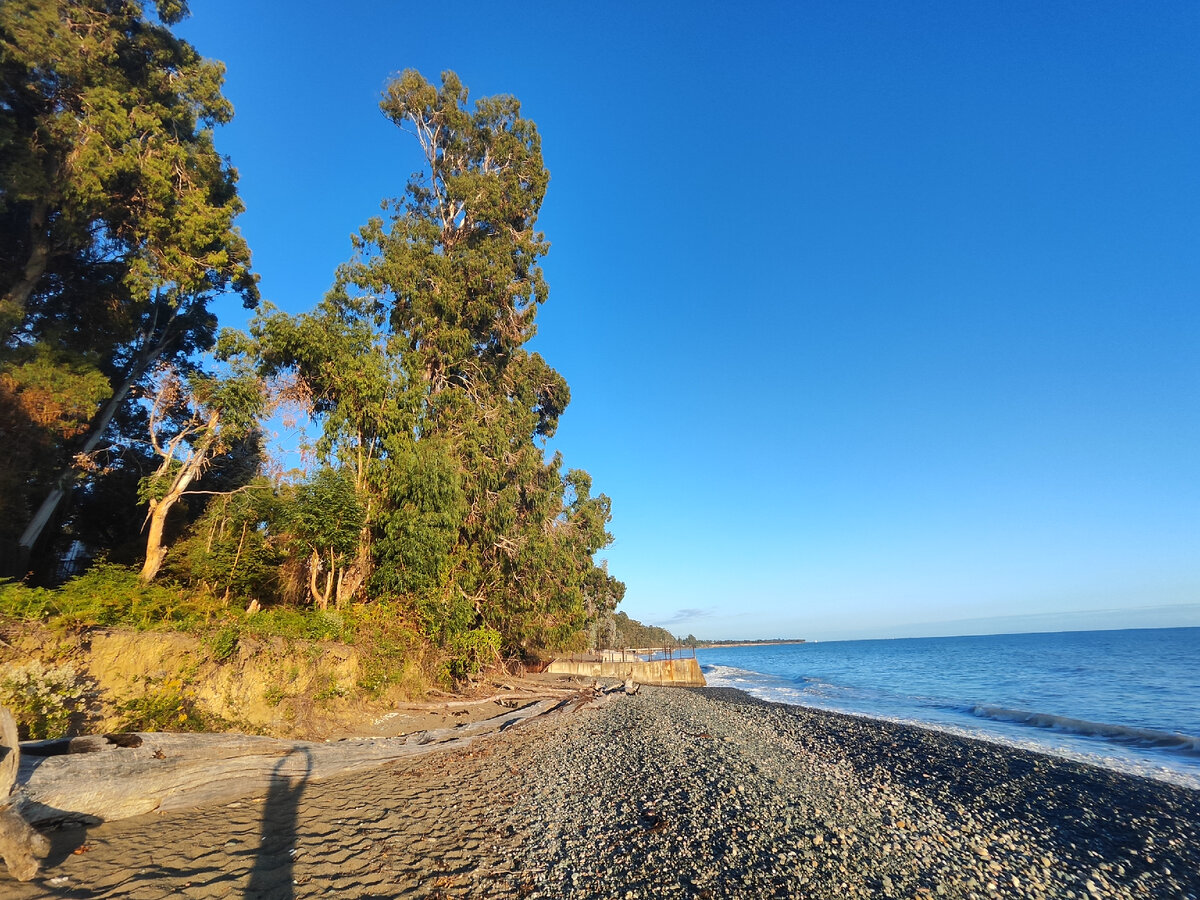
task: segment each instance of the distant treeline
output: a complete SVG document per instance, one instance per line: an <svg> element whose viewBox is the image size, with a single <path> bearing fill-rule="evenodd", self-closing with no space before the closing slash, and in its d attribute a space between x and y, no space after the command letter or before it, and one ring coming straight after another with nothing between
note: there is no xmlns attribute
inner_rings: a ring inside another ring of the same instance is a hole
<svg viewBox="0 0 1200 900"><path fill-rule="evenodd" d="M674 636L666 629L655 626L645 625L622 612L617 612L600 624L599 633L595 642L596 646L603 649L614 649L644 647L666 647L682 644L683 640Z"/></svg>
<svg viewBox="0 0 1200 900"><path fill-rule="evenodd" d="M601 633L642 642L611 614L625 589L594 556L611 543L609 497L593 493L591 476L544 450L571 398L566 380L528 346L548 290L539 261L550 246L536 225L548 181L538 130L511 95L468 100L467 88L449 71L435 84L409 69L385 87L380 112L412 139L413 157L397 164L403 174L419 169L356 234L327 294L296 314L261 300L248 244L234 223L243 208L234 167L213 146L213 128L232 119L232 107L222 93L224 69L171 32L187 4L155 0L153 13L136 0L28 0L0 5L0 541L8 574L29 584L53 585L97 559L136 571L140 580L219 598L218 609L348 610L379 602L445 652L471 662L580 646ZM265 440L265 423L278 414L307 426L303 468L289 470ZM214 300L236 295L254 314L247 330L218 329Z"/></svg>

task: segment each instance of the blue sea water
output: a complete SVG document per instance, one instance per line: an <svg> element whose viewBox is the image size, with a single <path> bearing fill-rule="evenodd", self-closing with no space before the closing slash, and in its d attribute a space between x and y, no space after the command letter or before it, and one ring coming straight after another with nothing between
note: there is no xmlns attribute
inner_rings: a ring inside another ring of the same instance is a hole
<svg viewBox="0 0 1200 900"><path fill-rule="evenodd" d="M696 652L710 687L737 687L763 699L909 723L1049 753L1200 789L1200 627L808 643L804 644L701 649Z"/></svg>

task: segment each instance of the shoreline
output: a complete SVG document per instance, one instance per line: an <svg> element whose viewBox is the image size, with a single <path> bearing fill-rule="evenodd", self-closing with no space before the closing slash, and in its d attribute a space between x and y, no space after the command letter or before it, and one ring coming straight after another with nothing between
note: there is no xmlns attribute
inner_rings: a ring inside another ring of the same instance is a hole
<svg viewBox="0 0 1200 900"><path fill-rule="evenodd" d="M258 799L51 833L54 849L43 876L24 885L0 875L0 893L15 900L66 896L155 897L177 892L196 897L314 897L332 890L345 897L724 897L1111 898L1200 896L1200 791L927 729L759 700L734 688L647 688L597 708L543 716L469 747L323 781L280 783Z"/></svg>
<svg viewBox="0 0 1200 900"><path fill-rule="evenodd" d="M1043 734L1060 735L1052 728L1038 728L1025 735L994 732L978 726L973 728L969 722L962 724L880 715L767 699L740 688L717 685L712 689L737 691L765 703L797 708L837 716L927 731L966 741L976 741L1006 750L1033 753L1068 762L1171 785L1178 788L1200 791L1200 769L1170 767L1168 757L1111 755L1103 752L1123 749L1121 744L1107 744L1097 740L1096 749L1050 744L1036 739ZM1081 736L1066 732L1065 737L1076 738Z"/></svg>

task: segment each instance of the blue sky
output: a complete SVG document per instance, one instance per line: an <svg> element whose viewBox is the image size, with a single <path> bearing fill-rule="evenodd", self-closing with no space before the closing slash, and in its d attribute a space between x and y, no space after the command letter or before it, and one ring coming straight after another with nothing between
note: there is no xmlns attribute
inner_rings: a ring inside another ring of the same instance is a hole
<svg viewBox="0 0 1200 900"><path fill-rule="evenodd" d="M453 68L476 97L511 92L539 127L552 180L540 223L553 247L544 264L551 290L534 346L568 379L574 396L554 444L614 499L610 570L629 585L623 609L636 618L702 637L863 637L1042 628L1048 617L1086 627L1200 623L1200 54L1200 6L1190 2L902 2L509 4L277 3L199 1L181 31L204 55L225 61L237 119L217 139L241 172L246 232L267 299L294 313L313 306L349 253L348 236L420 165L416 145L378 113L377 98L389 75L413 66L431 78ZM242 322L231 301L224 322Z"/></svg>

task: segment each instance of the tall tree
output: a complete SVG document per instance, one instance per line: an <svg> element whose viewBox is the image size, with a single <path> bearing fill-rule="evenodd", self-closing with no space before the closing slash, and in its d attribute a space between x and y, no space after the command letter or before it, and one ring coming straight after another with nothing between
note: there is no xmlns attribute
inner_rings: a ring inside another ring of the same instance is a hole
<svg viewBox="0 0 1200 900"><path fill-rule="evenodd" d="M347 487L362 514L353 552L343 547L337 553L337 602L340 607L354 595L371 574L373 527L382 508L389 445L414 427L414 399L397 359L390 353L380 308L370 298L352 297L337 287L311 312L292 317L268 305L250 324L265 376L275 378L287 372L306 399L306 406L323 424L315 449L322 468L340 472L349 482ZM313 553L308 560L310 586L326 566L323 553ZM312 597L320 605L327 605L329 597L313 586ZM298 501L309 495L302 492L293 499Z"/></svg>
<svg viewBox="0 0 1200 900"><path fill-rule="evenodd" d="M424 156L425 170L410 180L404 196L390 205L388 217L371 220L356 237L357 258L341 270L338 289L388 310L388 349L399 361L410 394L416 397L414 427L396 435L391 457L404 457L402 443L437 446L436 453L412 451L428 459L454 460L453 478L436 480L446 505L439 519L425 497L393 493L393 505L424 510L424 517L400 516L399 533L416 524L443 526L458 516L455 549L443 556L438 584L448 608L469 609L468 624L500 630L509 649L527 651L564 640L584 627L584 581L595 551L607 544L608 499L589 497L590 481L584 473L564 475L559 455L547 461L540 441L553 435L570 396L566 381L525 344L536 334L535 313L549 293L538 261L549 247L536 221L549 179L536 126L521 116L520 103L511 96L486 97L469 106L468 92L453 73L444 73L439 87L409 69L387 87L380 107L389 119L416 137ZM399 546L392 557L403 566L413 547ZM410 477L401 481L416 490L427 481ZM436 546L437 530L425 532Z"/></svg>
<svg viewBox="0 0 1200 900"><path fill-rule="evenodd" d="M46 347L63 360L62 373L76 372L87 382L98 372L109 381L108 395L94 405L86 423L54 447L58 475L14 472L33 505L18 543L20 569L131 396L131 391L161 361L178 361L213 342L216 321L207 307L213 295L232 289L250 306L259 299L246 243L232 223L243 207L236 191L236 173L213 147L212 128L229 120L233 109L221 93L223 66L204 59L168 29L187 13L182 0L157 0L153 19L138 0L6 0L0 6L0 367L10 370L34 348Z"/></svg>
<svg viewBox="0 0 1200 900"><path fill-rule="evenodd" d="M121 258L124 282L134 297L147 298L164 284L185 295L212 290L214 277L253 292L247 247L231 228L241 207L234 189L234 173L213 148L211 128L232 118L232 107L222 95L223 65L201 59L192 46L174 36L167 26L186 16L186 4L177 0L157 0L158 22L150 20L138 0L8 0L0 6L0 115L0 169L3 179L4 262L0 314L18 327L58 263L84 253L96 262Z"/></svg>

